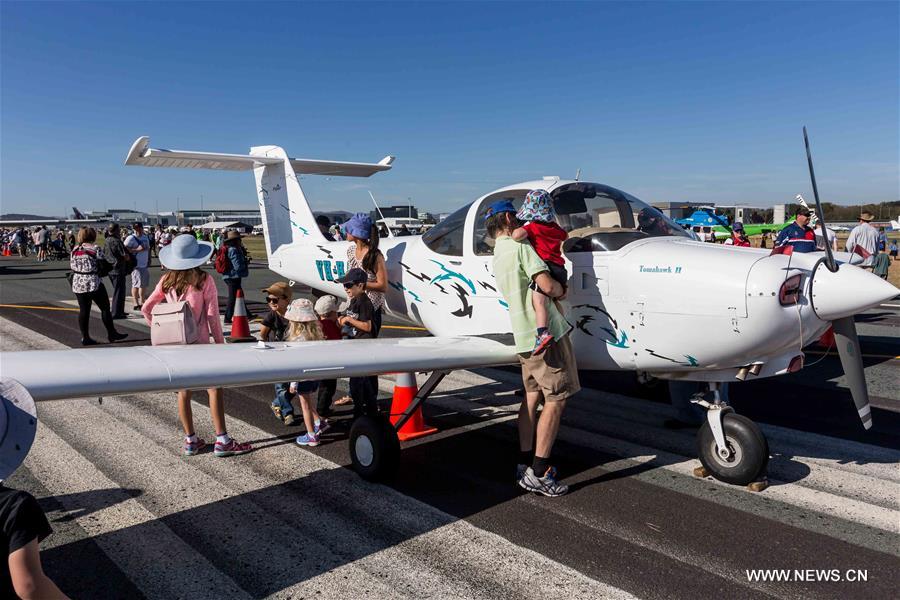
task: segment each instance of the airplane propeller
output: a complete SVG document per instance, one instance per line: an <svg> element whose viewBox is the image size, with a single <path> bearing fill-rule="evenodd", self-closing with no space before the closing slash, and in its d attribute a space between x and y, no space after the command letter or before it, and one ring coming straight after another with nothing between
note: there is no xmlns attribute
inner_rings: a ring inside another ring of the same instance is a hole
<svg viewBox="0 0 900 600"><path fill-rule="evenodd" d="M858 414L865 429L870 429L873 423L859 341L853 315L849 315L832 321L836 344L843 370ZM825 264L829 271L836 273L839 269L831 249L831 244L827 242L827 231L824 212L819 197L806 127L804 125L803 134L812 186L815 199L817 216L822 226L823 235L826 235L825 249L826 253Z"/></svg>

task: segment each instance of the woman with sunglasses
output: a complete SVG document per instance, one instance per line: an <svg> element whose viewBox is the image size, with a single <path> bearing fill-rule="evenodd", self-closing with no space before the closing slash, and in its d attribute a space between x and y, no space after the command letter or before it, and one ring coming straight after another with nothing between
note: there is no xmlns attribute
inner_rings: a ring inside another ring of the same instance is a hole
<svg viewBox="0 0 900 600"><path fill-rule="evenodd" d="M262 318L260 333L260 339L264 341L280 342L285 340L285 336L290 322L284 317L292 298L292 290L286 282L277 282L262 290L270 311ZM294 411L292 400L295 395L290 392L290 383L275 383L275 396L271 404L271 408L276 417L286 425L291 425L295 422Z"/></svg>

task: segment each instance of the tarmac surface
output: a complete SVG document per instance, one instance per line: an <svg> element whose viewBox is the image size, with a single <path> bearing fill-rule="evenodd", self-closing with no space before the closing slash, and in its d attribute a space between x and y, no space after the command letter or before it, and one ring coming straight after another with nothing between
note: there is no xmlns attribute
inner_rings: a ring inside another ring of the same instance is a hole
<svg viewBox="0 0 900 600"><path fill-rule="evenodd" d="M217 459L210 453L184 458L173 393L38 403L39 433L26 463L5 483L34 493L47 513L55 532L41 544L45 570L71 597L110 598L286 597L583 598L659 598L754 597L883 598L896 596L900 573L900 299L857 316L873 409L874 429L862 431L835 356L809 353L807 368L794 375L731 385L731 401L736 410L759 422L770 444L769 488L759 493L691 475L697 465L694 432L665 430L660 424L671 415L665 385L640 386L631 373L583 373L586 389L568 405L554 455L562 477L573 487L569 495L555 499L525 494L514 483L518 375L512 368L453 372L429 399L424 416L440 433L404 445L401 472L387 485L366 483L348 468L348 410L339 410L321 447L303 450L292 441L302 428L284 426L270 414L271 386L230 389L225 392L229 433L258 449L242 457ZM73 297L63 276L68 265L0 258L0 347L3 351L75 347L79 341ZM250 312L263 313L261 288L279 278L258 263L244 285ZM134 344L149 344L148 328L138 318L116 322ZM198 434L212 438L205 394L197 393L194 410ZM789 581L751 581L748 569L784 569ZM387 319L384 335L428 335ZM382 406L389 404L391 380L381 378ZM90 325L99 339L103 330L97 314Z"/></svg>

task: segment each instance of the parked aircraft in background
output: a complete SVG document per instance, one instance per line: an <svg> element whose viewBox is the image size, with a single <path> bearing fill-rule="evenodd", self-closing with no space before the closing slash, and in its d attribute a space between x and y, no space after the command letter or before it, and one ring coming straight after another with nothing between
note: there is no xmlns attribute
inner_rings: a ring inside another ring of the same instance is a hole
<svg viewBox="0 0 900 600"><path fill-rule="evenodd" d="M871 418L853 315L897 295L896 287L849 263L849 255L839 255L833 271L825 266L821 254L771 254L766 250L697 243L664 214L630 194L602 184L547 177L503 187L471 201L423 235L381 239L388 272L387 310L395 316L428 329L435 337L293 344L134 347L90 350L90 369L85 369L85 350L3 353L4 372L14 375L37 400L338 377L394 372L429 371L434 372L397 427L423 402L445 374L454 369L515 363L518 359L507 341L510 328L507 304L497 288L492 268L494 242L483 225L487 206L501 198L520 203L531 189L544 188L553 195L559 223L570 235L563 248L570 277L567 315L580 369L636 371L662 379L700 382L710 390L699 404L707 409L708 419L698 434L699 458L716 478L731 483L748 483L764 472L769 450L759 427L724 404L717 395L720 384L750 377L768 377L801 370L804 360L803 348L834 325L842 362L863 425L870 428ZM138 166L253 171L262 216L270 270L343 299L346 293L337 281L347 270L348 242L328 242L320 233L299 181L299 174L366 177L391 168L392 156L374 164L291 159L280 146L255 146L247 155L154 149L145 136L134 142L125 163ZM399 451L395 428L387 422L364 417L356 420L349 435L353 465L364 477L378 477L394 465ZM141 364L141 369L121 369L122 364Z"/></svg>

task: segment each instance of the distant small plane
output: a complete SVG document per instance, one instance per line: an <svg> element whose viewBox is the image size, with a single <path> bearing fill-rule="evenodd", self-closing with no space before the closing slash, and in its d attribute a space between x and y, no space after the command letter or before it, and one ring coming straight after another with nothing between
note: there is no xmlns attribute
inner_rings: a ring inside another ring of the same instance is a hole
<svg viewBox="0 0 900 600"><path fill-rule="evenodd" d="M707 421L697 434L700 461L717 479L744 485L763 473L769 457L767 442L757 425L722 402L717 391L723 383L795 372L804 367L804 348L833 326L842 363L863 426L871 427L871 414L853 316L898 294L896 287L849 263L850 255L839 255L829 268L821 253L800 254L699 243L659 211L626 192L598 183L547 177L497 189L466 204L423 235L381 239L388 272L387 311L396 317L426 328L434 337L292 344L116 347L104 349L3 353L4 376L15 377L38 400L339 377L397 372L433 372L397 425L363 416L353 423L349 448L354 467L363 477L376 478L391 470L400 454L396 431L450 370L517 363L513 347L504 343L511 331L507 305L497 286L492 267L494 242L483 225L487 207L500 198L520 203L531 189L544 188L553 195L559 224L570 233L563 246L569 278L567 319L573 324L572 338L581 370L624 370L667 380L696 382L707 391L693 400L707 410ZM254 172L270 269L287 278L345 299L345 292L338 280L347 270L348 242L328 242L321 233L300 184L299 174L366 177L392 168L393 156L372 164L290 158L280 146L253 147L249 154L227 154L150 148L148 136L137 139L126 157L125 165Z"/></svg>

